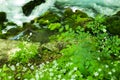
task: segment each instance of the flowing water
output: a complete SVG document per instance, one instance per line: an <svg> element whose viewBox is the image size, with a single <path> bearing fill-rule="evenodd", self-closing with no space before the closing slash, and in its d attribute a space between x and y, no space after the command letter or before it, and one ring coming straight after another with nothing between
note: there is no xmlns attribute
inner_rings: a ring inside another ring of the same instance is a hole
<svg viewBox="0 0 120 80"><path fill-rule="evenodd" d="M41 4L38 6L36 6L29 16L25 16L22 11L22 6L28 2L33 0L0 0L0 11L3 11L7 13L7 19L10 21L14 22L19 25L22 25L23 22L28 22L38 16L39 16L47 11L48 9L53 8L55 3L59 5L57 6L67 7L71 7L73 10L78 9L79 9L87 13L88 15L93 17L94 16L97 14L110 15L114 14L115 13L120 10L120 0L46 0L46 2Z"/></svg>

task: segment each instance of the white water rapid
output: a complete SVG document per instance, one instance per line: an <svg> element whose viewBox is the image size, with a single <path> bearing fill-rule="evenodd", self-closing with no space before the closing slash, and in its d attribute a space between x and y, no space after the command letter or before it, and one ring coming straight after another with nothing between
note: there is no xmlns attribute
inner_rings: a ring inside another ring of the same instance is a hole
<svg viewBox="0 0 120 80"><path fill-rule="evenodd" d="M93 16L98 13L105 15L111 15L118 11L119 9L120 11L120 0L46 0L46 2L41 4L40 5L35 7L33 11L32 9L32 13L28 16L25 16L22 11L22 8L21 7L25 4L30 1L33 1L31 0L0 0L0 11L6 12L7 14L7 18L8 20L13 22L19 25L22 25L23 22L28 22L38 16L42 14L48 10L49 8L53 7L55 2L61 5L58 6L69 7L71 7L73 10L78 9L79 9L85 12L90 16Z"/></svg>

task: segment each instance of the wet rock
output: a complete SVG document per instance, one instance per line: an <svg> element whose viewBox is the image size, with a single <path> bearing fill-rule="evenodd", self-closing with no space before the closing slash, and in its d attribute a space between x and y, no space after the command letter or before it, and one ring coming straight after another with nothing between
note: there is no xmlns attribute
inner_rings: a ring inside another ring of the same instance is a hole
<svg viewBox="0 0 120 80"><path fill-rule="evenodd" d="M45 2L45 0L33 0L27 3L22 7L23 13L27 16L29 16L34 8L38 5L40 5L40 4Z"/></svg>
<svg viewBox="0 0 120 80"><path fill-rule="evenodd" d="M107 27L107 31L108 30L110 34L116 35L120 35L120 11L118 12L114 15L112 16L108 16L106 19L105 23Z"/></svg>
<svg viewBox="0 0 120 80"><path fill-rule="evenodd" d="M67 43L63 42L59 42L53 41L55 42L50 42L43 44L39 47L39 51L40 53L44 53L45 50L49 51L47 52L56 53L60 53L60 51L66 47Z"/></svg>
<svg viewBox="0 0 120 80"><path fill-rule="evenodd" d="M0 23L2 23L8 20L6 18L6 13L4 12L0 12Z"/></svg>
<svg viewBox="0 0 120 80"><path fill-rule="evenodd" d="M53 12L49 11L47 12L43 15L34 20L35 22L39 23L40 26L45 26L51 24L49 23L53 23L60 22L61 21L60 17L56 14Z"/></svg>
<svg viewBox="0 0 120 80"><path fill-rule="evenodd" d="M70 26L70 27L74 29L79 26L83 26L82 27L88 22L92 20L92 18L91 18L85 13L79 10L77 10L74 12L73 13L72 9L68 8L66 9L65 10L64 15L62 19L63 23L63 25L67 25L66 24Z"/></svg>

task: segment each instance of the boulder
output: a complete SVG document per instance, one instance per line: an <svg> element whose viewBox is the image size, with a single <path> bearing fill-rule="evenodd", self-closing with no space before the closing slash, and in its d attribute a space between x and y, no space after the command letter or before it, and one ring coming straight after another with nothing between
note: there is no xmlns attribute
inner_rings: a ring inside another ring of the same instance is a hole
<svg viewBox="0 0 120 80"><path fill-rule="evenodd" d="M45 2L45 0L33 0L27 3L23 6L22 7L23 13L27 16L29 16L34 8L38 5L40 5L40 4Z"/></svg>
<svg viewBox="0 0 120 80"><path fill-rule="evenodd" d="M6 18L6 13L4 12L0 12L0 23L2 23L8 20Z"/></svg>
<svg viewBox="0 0 120 80"><path fill-rule="evenodd" d="M118 11L115 15L109 16L107 17L105 23L107 27L107 31L108 30L110 34L115 35L120 35L120 11Z"/></svg>

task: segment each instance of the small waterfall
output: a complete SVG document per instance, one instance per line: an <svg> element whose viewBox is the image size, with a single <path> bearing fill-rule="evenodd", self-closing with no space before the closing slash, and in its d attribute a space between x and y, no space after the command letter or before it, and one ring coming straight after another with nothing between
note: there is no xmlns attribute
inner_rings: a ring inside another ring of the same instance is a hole
<svg viewBox="0 0 120 80"><path fill-rule="evenodd" d="M33 0L0 0L0 6L1 4L0 9L0 11L8 13L7 14L7 19L11 22L13 22L17 24L18 25L22 25L23 22L28 22L38 16L39 16L45 12L51 7L54 5L55 0L46 0L46 2L41 4L41 5L34 7L36 8L32 11L31 15L27 16L24 15L22 10L22 6L26 4L28 2Z"/></svg>

